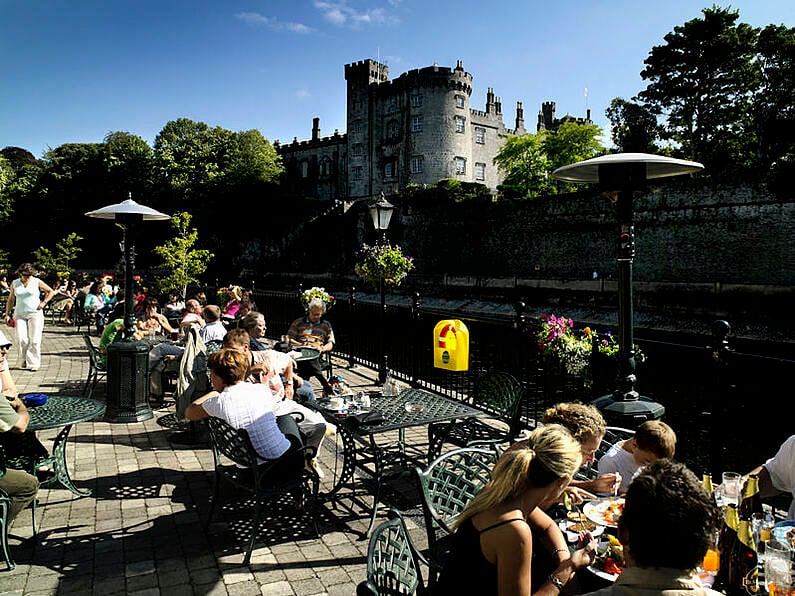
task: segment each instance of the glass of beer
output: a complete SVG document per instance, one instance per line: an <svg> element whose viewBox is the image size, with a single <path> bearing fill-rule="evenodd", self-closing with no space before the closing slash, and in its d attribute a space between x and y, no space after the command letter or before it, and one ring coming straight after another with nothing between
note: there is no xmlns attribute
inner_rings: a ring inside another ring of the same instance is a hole
<svg viewBox="0 0 795 596"><path fill-rule="evenodd" d="M787 545L784 545L774 540L770 540L765 544L764 564L765 582L770 596L792 596L795 592L795 585L793 582L793 553Z"/></svg>
<svg viewBox="0 0 795 596"><path fill-rule="evenodd" d="M718 548L718 540L719 534L718 532L714 532L709 546L702 563L701 568L702 570L711 576L714 577L719 569L720 554Z"/></svg>

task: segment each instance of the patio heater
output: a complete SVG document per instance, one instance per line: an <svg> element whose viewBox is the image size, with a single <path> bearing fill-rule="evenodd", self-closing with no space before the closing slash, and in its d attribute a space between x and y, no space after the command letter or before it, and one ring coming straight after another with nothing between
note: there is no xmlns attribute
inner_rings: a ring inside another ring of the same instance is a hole
<svg viewBox="0 0 795 596"><path fill-rule="evenodd" d="M597 183L599 188L614 204L617 218L616 239L616 256L618 283L619 366L616 390L611 394L597 398L592 403L602 411L609 425L633 427L647 420L659 419L665 412L664 406L646 397L640 396L634 387L636 381L634 349L632 270L635 248L634 244L633 197L634 193L645 189L647 180L687 174L704 169L701 163L642 153L621 153L594 158L559 168L552 173L553 177L564 181L578 183Z"/></svg>
<svg viewBox="0 0 795 596"><path fill-rule="evenodd" d="M86 216L100 219L113 220L118 227L122 229L123 236L125 301L124 306L124 326L122 341L110 344L107 349L107 364L108 396L106 419L112 422L137 422L153 418L153 413L148 403L149 385L148 351L149 347L146 343L135 341L133 335L135 331L133 279L134 259L134 237L137 226L144 221L157 221L170 220L169 216L135 202L130 197L128 200L86 213Z"/></svg>
<svg viewBox="0 0 795 596"><path fill-rule="evenodd" d="M391 222L391 218L395 208L385 197L383 191L381 191L378 199L373 201L369 206L368 210L372 218L374 229L381 234L380 244L387 244L387 231ZM380 338L382 357L379 367L378 376L378 382L382 384L386 381L387 367L387 357L385 353L385 346L384 333L379 333ZM385 293L385 285L383 276L379 281L381 329L385 327L385 314L386 310Z"/></svg>

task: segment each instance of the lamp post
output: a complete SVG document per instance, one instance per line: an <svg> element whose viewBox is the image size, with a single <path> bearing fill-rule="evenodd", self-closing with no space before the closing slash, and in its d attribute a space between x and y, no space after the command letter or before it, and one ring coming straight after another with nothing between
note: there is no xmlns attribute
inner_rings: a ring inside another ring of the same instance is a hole
<svg viewBox="0 0 795 596"><path fill-rule="evenodd" d="M552 173L553 177L565 181L579 183L598 183L600 190L614 202L617 218L616 241L616 257L618 280L619 368L616 392L600 397L593 402L604 414L609 423L621 426L632 426L647 420L660 418L665 412L664 406L640 395L634 389L636 378L635 374L632 273L634 254L633 192L645 189L647 180L691 173L704 169L700 163L644 153L620 153L591 159L559 168Z"/></svg>
<svg viewBox="0 0 795 596"><path fill-rule="evenodd" d="M137 225L144 221L161 221L171 219L168 215L139 204L129 198L127 200L84 214L92 218L112 220L122 229L123 236L125 301L124 306L124 328L121 342L114 342L108 346L107 353L108 400L106 418L113 422L136 422L153 418L153 413L148 403L149 383L148 354L149 345L135 341L133 335L135 331L133 280L134 258L134 236Z"/></svg>
<svg viewBox="0 0 795 596"><path fill-rule="evenodd" d="M373 222L374 229L381 234L380 244L385 245L387 242L386 234L390 224L392 215L394 211L394 206L385 197L382 190L378 199L373 201L368 208L370 214ZM385 344L383 330L379 335L381 344L382 360L380 364L378 377L379 383L384 383L386 379L387 369L387 357L385 353ZM381 329L385 327L385 314L386 310L385 293L385 285L383 275L379 280Z"/></svg>

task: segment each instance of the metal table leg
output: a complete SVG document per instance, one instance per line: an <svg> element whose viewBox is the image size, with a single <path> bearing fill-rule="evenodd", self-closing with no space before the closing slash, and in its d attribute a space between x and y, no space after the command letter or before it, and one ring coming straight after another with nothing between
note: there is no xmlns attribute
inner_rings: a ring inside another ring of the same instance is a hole
<svg viewBox="0 0 795 596"><path fill-rule="evenodd" d="M47 463L52 462L55 477L41 484L41 486L48 487L58 483L73 493L79 496L88 496L93 492L89 489L78 489L73 483L70 476L66 462L66 449L67 439L73 424L69 424L62 429L55 438L53 442L53 447L51 456L46 459Z"/></svg>

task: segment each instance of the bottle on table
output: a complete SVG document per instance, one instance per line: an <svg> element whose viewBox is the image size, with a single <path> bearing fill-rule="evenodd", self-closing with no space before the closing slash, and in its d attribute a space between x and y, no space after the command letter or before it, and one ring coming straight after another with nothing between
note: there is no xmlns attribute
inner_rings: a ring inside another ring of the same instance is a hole
<svg viewBox="0 0 795 596"><path fill-rule="evenodd" d="M711 497L714 503L717 504L717 498L716 500L715 490L711 474L705 472L702 477L702 484L705 490Z"/></svg>
<svg viewBox="0 0 795 596"><path fill-rule="evenodd" d="M740 519L738 523L737 538L731 553L729 585L725 588L728 596L737 596L756 595L759 590L758 580L759 568L759 561L752 533L751 521Z"/></svg>
<svg viewBox="0 0 795 596"><path fill-rule="evenodd" d="M763 509L758 484L758 475L752 474L748 476L743 488L742 495L739 507L739 516L741 520L751 521L754 514L763 514Z"/></svg>
<svg viewBox="0 0 795 596"><path fill-rule="evenodd" d="M739 519L736 505L730 504L726 506L724 517L724 521L721 527L718 540L719 562L719 568L714 581L713 588L717 590L723 590L729 585L731 572L731 556L734 545L737 540L737 530Z"/></svg>

